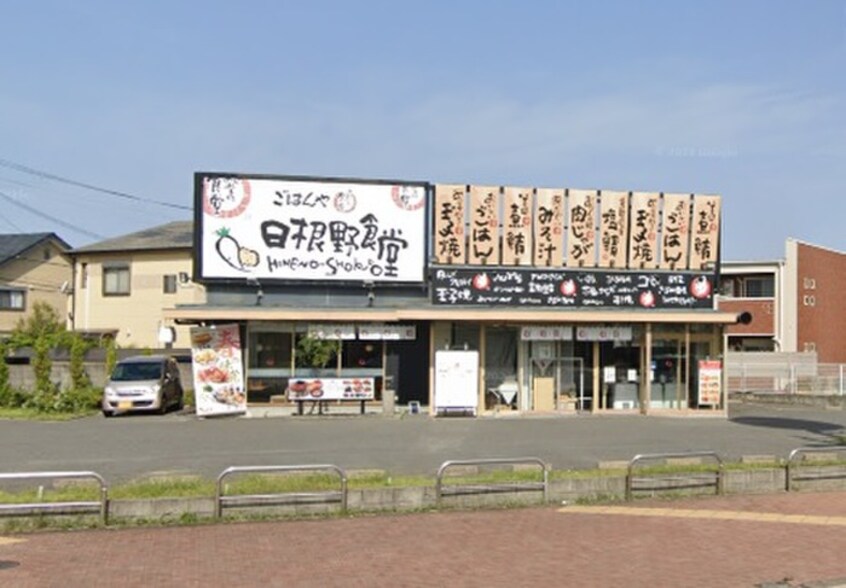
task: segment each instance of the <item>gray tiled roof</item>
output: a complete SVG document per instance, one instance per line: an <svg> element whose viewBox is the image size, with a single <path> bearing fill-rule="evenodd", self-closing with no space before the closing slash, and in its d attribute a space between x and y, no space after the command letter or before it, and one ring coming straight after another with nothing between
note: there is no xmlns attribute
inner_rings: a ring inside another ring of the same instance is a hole
<svg viewBox="0 0 846 588"><path fill-rule="evenodd" d="M43 232L45 233L9 234L0 234L0 264L5 262L17 256L43 242L52 238L56 240L57 245L67 250L70 250L70 245L53 233Z"/></svg>
<svg viewBox="0 0 846 588"><path fill-rule="evenodd" d="M189 249L193 247L193 221L176 221L166 224L84 246L73 250L73 253L142 250Z"/></svg>

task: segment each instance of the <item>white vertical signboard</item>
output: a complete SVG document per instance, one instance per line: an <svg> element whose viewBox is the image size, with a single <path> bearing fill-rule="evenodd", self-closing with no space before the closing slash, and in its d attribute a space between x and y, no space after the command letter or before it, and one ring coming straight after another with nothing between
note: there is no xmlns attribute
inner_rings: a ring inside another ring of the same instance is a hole
<svg viewBox="0 0 846 588"><path fill-rule="evenodd" d="M192 327L190 331L192 344L192 365L196 412L198 416L213 416L246 412L246 399L239 329L238 324L210 327Z"/></svg>
<svg viewBox="0 0 846 588"><path fill-rule="evenodd" d="M434 404L435 412L463 411L477 414L478 406L479 374L479 351L449 350L438 350L435 355L435 373Z"/></svg>

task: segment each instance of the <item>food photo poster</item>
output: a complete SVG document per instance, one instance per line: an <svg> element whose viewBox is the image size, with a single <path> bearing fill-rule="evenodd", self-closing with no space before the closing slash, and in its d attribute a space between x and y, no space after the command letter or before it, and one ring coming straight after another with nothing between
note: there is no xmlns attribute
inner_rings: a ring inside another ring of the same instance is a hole
<svg viewBox="0 0 846 588"><path fill-rule="evenodd" d="M239 329L238 324L191 328L193 381L195 396L196 415L203 417L240 413L246 412L246 399Z"/></svg>

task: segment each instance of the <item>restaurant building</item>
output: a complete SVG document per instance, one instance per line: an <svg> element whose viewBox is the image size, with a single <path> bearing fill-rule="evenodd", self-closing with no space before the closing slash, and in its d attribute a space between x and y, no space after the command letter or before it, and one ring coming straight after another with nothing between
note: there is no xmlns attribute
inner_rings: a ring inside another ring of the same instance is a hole
<svg viewBox="0 0 846 588"><path fill-rule="evenodd" d="M241 375L228 386L244 390L246 404L320 400L377 402L387 393L400 404L418 403L434 414L484 414L493 412L656 411L725 413L722 361L726 327L737 322L737 313L717 311L713 292L718 281L721 205L719 196L554 188L447 185L420 182L210 173L195 174L194 280L206 287L206 303L165 309L166 318L207 329L237 325L242 355Z"/></svg>

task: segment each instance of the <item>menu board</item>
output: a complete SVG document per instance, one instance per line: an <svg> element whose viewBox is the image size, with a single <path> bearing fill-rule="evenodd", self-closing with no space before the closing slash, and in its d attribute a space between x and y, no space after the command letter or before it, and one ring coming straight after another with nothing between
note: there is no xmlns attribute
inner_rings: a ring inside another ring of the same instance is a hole
<svg viewBox="0 0 846 588"><path fill-rule="evenodd" d="M213 327L191 327L190 332L192 347L192 365L196 412L197 416L212 416L246 412L246 403L239 329L237 324L230 325L217 325Z"/></svg>
<svg viewBox="0 0 846 588"><path fill-rule="evenodd" d="M692 272L671 272L579 270L550 270L519 268L503 269L483 268L437 268L432 273L432 303L438 305L469 306L491 306L613 308L665 309L714 308L713 293L716 275L712 273Z"/></svg>
<svg viewBox="0 0 846 588"><path fill-rule="evenodd" d="M374 396L375 385L374 378L293 378L289 381L287 391L289 400L297 401L308 400L312 401L335 400L372 400Z"/></svg>
<svg viewBox="0 0 846 588"><path fill-rule="evenodd" d="M434 404L435 412L455 410L467 411L476 414L478 406L479 370L479 352L472 350L437 350L435 356L435 371Z"/></svg>
<svg viewBox="0 0 846 588"><path fill-rule="evenodd" d="M700 360L698 363L698 404L715 406L720 404L721 394L721 384L722 374L721 361L717 360Z"/></svg>

